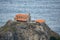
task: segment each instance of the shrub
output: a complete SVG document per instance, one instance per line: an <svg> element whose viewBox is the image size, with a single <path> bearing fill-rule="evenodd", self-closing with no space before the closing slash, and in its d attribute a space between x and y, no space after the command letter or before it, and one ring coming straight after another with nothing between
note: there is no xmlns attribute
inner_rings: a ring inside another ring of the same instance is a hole
<svg viewBox="0 0 60 40"><path fill-rule="evenodd" d="M56 37L52 36L51 35L50 40L57 40Z"/></svg>

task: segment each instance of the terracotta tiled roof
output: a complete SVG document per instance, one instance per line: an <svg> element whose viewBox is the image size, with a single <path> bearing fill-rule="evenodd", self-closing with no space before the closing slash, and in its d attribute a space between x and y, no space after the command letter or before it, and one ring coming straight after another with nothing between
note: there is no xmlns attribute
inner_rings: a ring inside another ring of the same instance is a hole
<svg viewBox="0 0 60 40"><path fill-rule="evenodd" d="M46 21L42 19L38 19L38 20L35 21L39 23L44 23Z"/></svg>
<svg viewBox="0 0 60 40"><path fill-rule="evenodd" d="M29 14L16 14L15 19L16 20L23 21L27 21L28 15Z"/></svg>

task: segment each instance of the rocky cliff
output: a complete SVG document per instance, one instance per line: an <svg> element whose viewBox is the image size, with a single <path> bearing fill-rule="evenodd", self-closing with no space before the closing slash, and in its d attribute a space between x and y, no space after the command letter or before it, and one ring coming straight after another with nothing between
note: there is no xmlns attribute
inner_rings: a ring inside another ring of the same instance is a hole
<svg viewBox="0 0 60 40"><path fill-rule="evenodd" d="M20 22L9 20L5 25L0 28L0 40L52 40L49 38L53 37L58 38L60 37L59 34L58 34L50 29L46 24L47 23L40 23L42 24L36 23L30 23L24 22Z"/></svg>

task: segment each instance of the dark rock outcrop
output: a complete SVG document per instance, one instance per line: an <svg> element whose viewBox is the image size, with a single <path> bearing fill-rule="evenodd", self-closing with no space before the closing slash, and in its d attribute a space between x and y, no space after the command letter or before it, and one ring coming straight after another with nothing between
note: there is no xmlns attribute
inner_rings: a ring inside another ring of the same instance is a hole
<svg viewBox="0 0 60 40"><path fill-rule="evenodd" d="M0 28L0 40L50 40L50 37L53 36L57 38L60 37L58 34L53 31L44 23L40 24L34 23L20 22L16 22L9 20L4 26Z"/></svg>

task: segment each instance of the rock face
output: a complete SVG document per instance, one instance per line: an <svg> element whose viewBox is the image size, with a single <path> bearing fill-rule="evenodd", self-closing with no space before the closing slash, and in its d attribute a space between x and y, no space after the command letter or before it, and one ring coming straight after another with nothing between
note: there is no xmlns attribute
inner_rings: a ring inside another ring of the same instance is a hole
<svg viewBox="0 0 60 40"><path fill-rule="evenodd" d="M59 35L56 33L53 32L45 23L41 23L40 25L39 23L15 22L10 20L6 23L7 24L0 28L0 40L50 40L50 36L55 36L56 37L56 36L59 37ZM57 35L55 36L55 35ZM54 34L54 35L53 34Z"/></svg>

